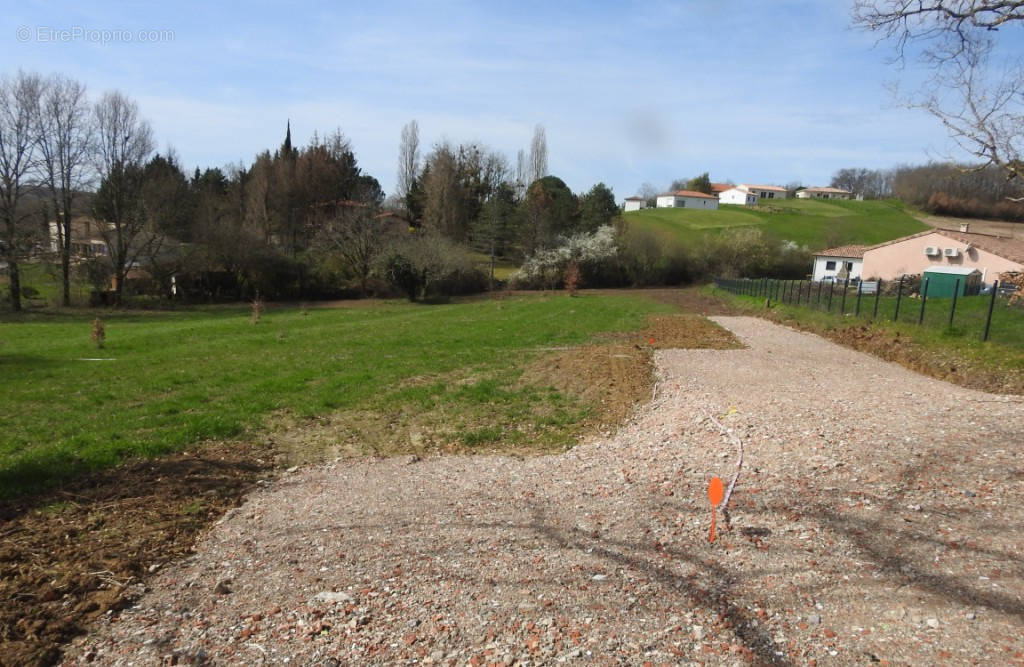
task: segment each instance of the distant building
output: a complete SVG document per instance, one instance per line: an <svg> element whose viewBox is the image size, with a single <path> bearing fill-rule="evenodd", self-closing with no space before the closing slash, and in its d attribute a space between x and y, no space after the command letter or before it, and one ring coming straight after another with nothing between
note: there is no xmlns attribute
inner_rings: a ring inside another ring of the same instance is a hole
<svg viewBox="0 0 1024 667"><path fill-rule="evenodd" d="M802 199L850 199L852 195L851 191L830 187L809 187L797 191L796 197Z"/></svg>
<svg viewBox="0 0 1024 667"><path fill-rule="evenodd" d="M743 189L756 195L762 200L771 199L785 199L788 195L786 188L781 186L767 185L740 184L736 187Z"/></svg>
<svg viewBox="0 0 1024 667"><path fill-rule="evenodd" d="M81 258L108 255L107 245L102 233L101 223L88 217L79 217L71 219L70 226L70 238L71 256ZM49 221L48 226L50 250L56 253L60 252L61 231L56 221Z"/></svg>
<svg viewBox="0 0 1024 667"><path fill-rule="evenodd" d="M637 196L625 198L624 210L625 212L636 211L643 209L647 207L647 202L645 198Z"/></svg>
<svg viewBox="0 0 1024 667"><path fill-rule="evenodd" d="M680 190L678 191L666 193L658 196L656 202L658 208L684 208L708 210L717 210L719 201L718 197L695 191Z"/></svg>
<svg viewBox="0 0 1024 667"><path fill-rule="evenodd" d="M723 204L728 204L752 206L757 205L759 199L758 195L738 186L724 191L718 194L719 202Z"/></svg>
<svg viewBox="0 0 1024 667"><path fill-rule="evenodd" d="M730 183L711 183L711 194L718 196L723 192L732 188L736 186Z"/></svg>

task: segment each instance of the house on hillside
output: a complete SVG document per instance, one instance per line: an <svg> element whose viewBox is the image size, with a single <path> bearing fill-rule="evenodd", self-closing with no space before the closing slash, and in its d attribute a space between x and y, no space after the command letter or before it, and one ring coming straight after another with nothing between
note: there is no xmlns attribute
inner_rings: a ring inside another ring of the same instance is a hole
<svg viewBox="0 0 1024 667"><path fill-rule="evenodd" d="M643 209L647 207L647 203L645 198L637 196L633 196L625 198L624 209L625 212L636 211Z"/></svg>
<svg viewBox="0 0 1024 667"><path fill-rule="evenodd" d="M700 192L684 190L666 193L658 196L656 202L657 208L685 208L709 210L717 210L719 201L718 197Z"/></svg>
<svg viewBox="0 0 1024 667"><path fill-rule="evenodd" d="M711 195L719 196L723 192L730 189L737 187L731 183L714 183L714 182L710 184L711 186Z"/></svg>
<svg viewBox="0 0 1024 667"><path fill-rule="evenodd" d="M740 184L737 187L757 195L761 200L774 199L783 199L787 198L787 192L786 187L770 185L762 185Z"/></svg>
<svg viewBox="0 0 1024 667"><path fill-rule="evenodd" d="M848 245L825 250L815 254L812 275L814 281L830 280L859 279L863 273L864 253L866 246L858 245Z"/></svg>
<svg viewBox="0 0 1024 667"><path fill-rule="evenodd" d="M921 274L930 269L941 267L952 267L964 269L976 269L981 272L981 280L989 284L994 280L1000 280L1003 273L1024 271L1024 240L1016 239L989 234L971 233L967 225L961 225L962 231L934 229L865 248L863 254L863 276L891 280L907 274Z"/></svg>
<svg viewBox="0 0 1024 667"><path fill-rule="evenodd" d="M801 189L796 192L796 197L800 199L851 199L852 193L846 190L830 187L811 187Z"/></svg>
<svg viewBox="0 0 1024 667"><path fill-rule="evenodd" d="M71 257L84 258L107 255L107 245L102 233L101 223L85 216L71 219L70 227ZM62 231L56 221L48 222L49 249L55 253L60 252Z"/></svg>
<svg viewBox="0 0 1024 667"><path fill-rule="evenodd" d="M724 191L718 194L719 202L723 204L728 204L752 206L757 205L759 198L756 194L738 186Z"/></svg>

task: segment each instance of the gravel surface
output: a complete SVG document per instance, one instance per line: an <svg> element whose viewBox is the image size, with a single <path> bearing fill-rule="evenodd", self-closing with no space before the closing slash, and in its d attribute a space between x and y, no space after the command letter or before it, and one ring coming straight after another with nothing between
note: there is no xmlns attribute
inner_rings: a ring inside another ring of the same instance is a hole
<svg viewBox="0 0 1024 667"><path fill-rule="evenodd" d="M750 347L740 350L661 350L655 358L659 378L655 398L617 431L558 455L525 459L485 456L343 461L290 473L253 494L246 504L226 515L186 560L161 569L135 607L109 615L68 653L67 664L362 664L529 665L577 662L643 664L1009 664L1024 661L1024 442L1024 400L963 389L757 318L714 318ZM743 440L747 460L730 505L732 525L709 545L708 478L731 476L736 457L733 445L705 418L712 414Z"/></svg>

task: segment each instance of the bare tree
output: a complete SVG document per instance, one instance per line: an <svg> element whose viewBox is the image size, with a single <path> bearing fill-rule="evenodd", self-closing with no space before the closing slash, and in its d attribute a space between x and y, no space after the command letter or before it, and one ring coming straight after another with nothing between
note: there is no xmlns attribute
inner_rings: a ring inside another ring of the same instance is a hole
<svg viewBox="0 0 1024 667"><path fill-rule="evenodd" d="M46 81L37 118L42 179L48 189L55 218L56 237L62 272L62 302L65 307L70 305L71 222L75 197L90 185L93 172L90 167L93 160L93 119L84 85L63 75L55 75Z"/></svg>
<svg viewBox="0 0 1024 667"><path fill-rule="evenodd" d="M375 207L367 205L354 205L345 208L320 224L316 239L317 244L324 255L339 262L340 268L357 281L362 295L367 296L369 280L376 268L383 252L394 239L394 222L387 214L383 214Z"/></svg>
<svg viewBox="0 0 1024 667"><path fill-rule="evenodd" d="M36 117L38 110L42 83L38 75L19 72L15 77L0 79L0 221L3 225L3 249L8 271L11 306L14 311L21 310L21 292L19 259L27 253L31 238L26 219L28 213L23 200L30 173L36 166L38 139Z"/></svg>
<svg viewBox="0 0 1024 667"><path fill-rule="evenodd" d="M414 119L402 127L399 152L397 188L397 197L404 203L405 199L411 190L419 172L420 155L419 150L419 131L418 122Z"/></svg>
<svg viewBox="0 0 1024 667"><path fill-rule="evenodd" d="M147 245L159 243L159 235L147 233L145 213L141 203L142 170L144 162L153 150L152 131L148 121L140 117L137 104L118 91L105 93L94 109L97 142L96 165L102 182L97 196L97 213L107 245L115 280L115 300L120 303L127 274Z"/></svg>
<svg viewBox="0 0 1024 667"><path fill-rule="evenodd" d="M519 149L516 158L516 165L513 185L515 192L517 201L521 201L525 197L525 192L529 184L527 180L529 176L529 171L526 154L523 149Z"/></svg>
<svg viewBox="0 0 1024 667"><path fill-rule="evenodd" d="M919 92L903 101L907 106L924 110L942 122L953 140L963 149L981 160L980 169L993 165L1003 169L1008 179L1013 180L1024 175L1024 69L1020 61L999 61L994 33L1001 29L1018 29L1024 25L1024 0L855 0L852 12L853 26L880 34L880 39L894 43L897 61L903 61L910 43L921 45L921 60L932 69L932 76Z"/></svg>
<svg viewBox="0 0 1024 667"><path fill-rule="evenodd" d="M529 157L529 182L531 183L548 175L548 151L545 128L540 124L536 124L533 137L531 143Z"/></svg>

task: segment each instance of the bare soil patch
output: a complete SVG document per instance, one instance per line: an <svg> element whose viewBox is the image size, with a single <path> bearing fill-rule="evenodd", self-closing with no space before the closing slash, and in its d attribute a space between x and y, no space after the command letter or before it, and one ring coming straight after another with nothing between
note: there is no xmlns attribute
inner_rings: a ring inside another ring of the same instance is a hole
<svg viewBox="0 0 1024 667"><path fill-rule="evenodd" d="M268 453L240 443L221 443L154 461L142 461L87 476L42 497L5 504L0 511L0 665L48 665L59 661L63 645L98 617L122 608L145 590L145 581L161 568L190 553L197 537L227 509L236 505L270 467Z"/></svg>
<svg viewBox="0 0 1024 667"><path fill-rule="evenodd" d="M950 217L924 214L917 216L920 221L932 227L954 231L958 231L961 224L969 224L970 232L989 234L1020 239L1024 239L1024 223L1018 223L1006 221Z"/></svg>

